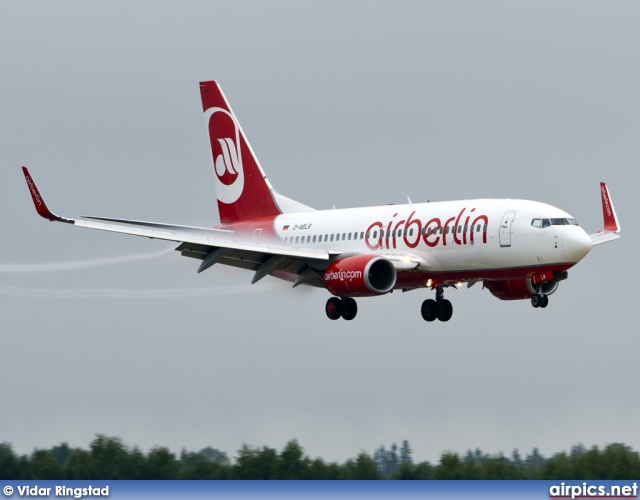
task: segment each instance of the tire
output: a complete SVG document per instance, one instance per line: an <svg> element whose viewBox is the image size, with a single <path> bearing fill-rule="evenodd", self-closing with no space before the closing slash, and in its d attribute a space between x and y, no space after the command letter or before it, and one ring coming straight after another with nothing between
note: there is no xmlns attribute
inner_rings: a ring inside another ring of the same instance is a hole
<svg viewBox="0 0 640 500"><path fill-rule="evenodd" d="M356 301L352 298L343 298L341 306L342 308L342 318L348 321L352 320L356 317L357 313L357 305Z"/></svg>
<svg viewBox="0 0 640 500"><path fill-rule="evenodd" d="M534 308L536 308L540 307L540 296L536 294L531 297L531 303Z"/></svg>
<svg viewBox="0 0 640 500"><path fill-rule="evenodd" d="M437 305L435 300L431 299L427 299L422 303L421 310L421 314L424 320L430 322L434 321L437 317Z"/></svg>
<svg viewBox="0 0 640 500"><path fill-rule="evenodd" d="M540 299L540 303L539 307L544 308L548 307L549 299L547 295L542 295Z"/></svg>
<svg viewBox="0 0 640 500"><path fill-rule="evenodd" d="M336 297L332 297L328 299L325 307L325 311L328 318L332 320L336 320L340 318L342 313L342 303L340 299Z"/></svg>
<svg viewBox="0 0 640 500"><path fill-rule="evenodd" d="M453 312L453 308L451 302L445 299L441 303L439 309L438 307L438 312L437 316L440 321L445 322L450 320L452 316Z"/></svg>

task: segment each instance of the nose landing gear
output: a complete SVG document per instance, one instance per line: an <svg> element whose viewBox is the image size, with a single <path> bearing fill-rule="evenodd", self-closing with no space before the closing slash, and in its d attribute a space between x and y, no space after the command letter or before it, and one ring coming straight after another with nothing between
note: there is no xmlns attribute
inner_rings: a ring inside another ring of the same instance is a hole
<svg viewBox="0 0 640 500"><path fill-rule="evenodd" d="M336 320L341 317L346 320L353 320L357 314L357 302L352 298L344 298L332 297L328 299L325 307L325 311L329 319Z"/></svg>
<svg viewBox="0 0 640 500"><path fill-rule="evenodd" d="M424 320L430 322L434 321L436 319L443 322L449 321L451 319L453 312L453 308L451 302L443 298L443 288L439 285L436 289L436 299L428 299L424 301L421 307L421 313Z"/></svg>

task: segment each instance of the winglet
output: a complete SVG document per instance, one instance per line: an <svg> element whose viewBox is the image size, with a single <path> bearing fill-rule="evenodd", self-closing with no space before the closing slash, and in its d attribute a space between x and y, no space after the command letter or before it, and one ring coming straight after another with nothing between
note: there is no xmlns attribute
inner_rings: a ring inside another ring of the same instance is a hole
<svg viewBox="0 0 640 500"><path fill-rule="evenodd" d="M606 183L601 182L600 187L603 213L604 225L603 229L597 233L589 235L592 241L592 245L597 245L620 238L619 233L621 229Z"/></svg>
<svg viewBox="0 0 640 500"><path fill-rule="evenodd" d="M74 223L73 220L60 217L51 212L47 206L43 198L40 194L27 168L23 166L22 169L31 195L36 209L40 216L49 220L50 221L57 221L69 223Z"/></svg>
<svg viewBox="0 0 640 500"><path fill-rule="evenodd" d="M602 182L601 181L600 186L602 201L604 224L603 232L613 232L618 233L621 229L606 183Z"/></svg>

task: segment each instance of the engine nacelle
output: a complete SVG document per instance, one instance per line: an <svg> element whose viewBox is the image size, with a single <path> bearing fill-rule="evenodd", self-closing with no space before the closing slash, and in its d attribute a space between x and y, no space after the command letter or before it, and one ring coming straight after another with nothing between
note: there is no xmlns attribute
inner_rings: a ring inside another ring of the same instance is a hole
<svg viewBox="0 0 640 500"><path fill-rule="evenodd" d="M390 292L395 286L397 275L394 265L387 259L381 256L373 255L357 255L333 261L326 269L324 275L324 285L333 294L340 297L360 297L381 295Z"/></svg>
<svg viewBox="0 0 640 500"><path fill-rule="evenodd" d="M496 281L485 281L484 284L494 296L502 300L514 300L529 299L538 292L532 283L531 277L525 279L504 280ZM556 291L559 284L557 280L550 282L541 283L541 293L545 295L550 295Z"/></svg>

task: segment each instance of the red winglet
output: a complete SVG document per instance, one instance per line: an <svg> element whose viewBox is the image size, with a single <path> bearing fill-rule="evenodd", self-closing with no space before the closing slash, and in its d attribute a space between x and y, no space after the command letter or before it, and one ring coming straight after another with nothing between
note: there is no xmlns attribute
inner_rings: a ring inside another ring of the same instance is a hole
<svg viewBox="0 0 640 500"><path fill-rule="evenodd" d="M73 223L73 221L59 217L49 210L43 198L40 194L27 168L23 166L22 169L31 195L36 209L39 215L51 221L58 221L62 222Z"/></svg>
<svg viewBox="0 0 640 500"><path fill-rule="evenodd" d="M600 188L601 192L604 224L604 232L620 232L620 227L614 207L606 183L602 182Z"/></svg>

